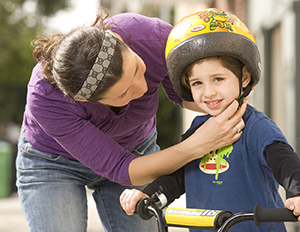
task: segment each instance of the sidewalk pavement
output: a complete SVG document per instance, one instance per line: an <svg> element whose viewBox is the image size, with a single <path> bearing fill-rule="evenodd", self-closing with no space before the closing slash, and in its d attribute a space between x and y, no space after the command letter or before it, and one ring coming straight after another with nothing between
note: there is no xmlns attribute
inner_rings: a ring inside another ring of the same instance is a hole
<svg viewBox="0 0 300 232"><path fill-rule="evenodd" d="M8 198L0 199L0 232L29 232L21 207L18 197L19 196L15 193ZM87 232L105 232L102 228L100 220L98 217L98 215L94 201L92 197L91 192L88 191L88 219L89 217ZM172 204L178 207L184 207L184 202L185 202L184 198L181 198ZM187 232L187 229L177 228L169 228L169 232Z"/></svg>
<svg viewBox="0 0 300 232"><path fill-rule="evenodd" d="M0 232L29 232L21 207L17 193L13 193L9 198L0 199ZM88 193L88 218L89 216L87 232L103 232L100 220L98 217L98 215L94 201L90 193Z"/></svg>

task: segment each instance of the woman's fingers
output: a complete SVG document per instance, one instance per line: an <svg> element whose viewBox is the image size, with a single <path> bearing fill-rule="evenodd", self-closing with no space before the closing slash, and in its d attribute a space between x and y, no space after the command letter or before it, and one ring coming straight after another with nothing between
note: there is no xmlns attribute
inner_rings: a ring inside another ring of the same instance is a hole
<svg viewBox="0 0 300 232"><path fill-rule="evenodd" d="M243 103L240 107L238 107L238 103L236 100L234 101L219 115L215 117L218 118L222 121L226 122L227 119L232 126L237 125L244 114L247 106L247 102L245 100ZM242 127L241 129L243 129Z"/></svg>
<svg viewBox="0 0 300 232"><path fill-rule="evenodd" d="M242 117L244 114L247 106L247 102L244 102L237 110L238 103L236 100L229 105L227 109L223 111L223 113L218 116L224 126L225 130L228 129L227 136L223 138L227 138L229 139L228 143L232 143L236 141L241 137L243 129L244 129L245 125L244 121L243 121Z"/></svg>
<svg viewBox="0 0 300 232"><path fill-rule="evenodd" d="M244 101L243 103L233 115L229 118L229 122L233 123L231 124L234 125L235 125L240 122L240 121L246 110L246 109L248 102L246 102ZM245 125L244 124L242 125L243 127L239 129L243 129ZM232 102L234 103L237 101Z"/></svg>
<svg viewBox="0 0 300 232"><path fill-rule="evenodd" d="M232 102L222 113L215 117L218 118L222 121L224 121L228 120L234 116L236 115L238 107L238 102L236 100Z"/></svg>
<svg viewBox="0 0 300 232"><path fill-rule="evenodd" d="M222 112L221 114L215 117L212 117L203 124L197 131L197 135L202 137L206 136L204 140L200 140L205 144L200 144L210 151L218 149L225 146L232 144L240 138L242 134L242 130L244 129L245 125L244 121L243 121L242 117L246 109L247 103L243 103L237 111L238 106L238 102L234 101L229 105L227 109Z"/></svg>

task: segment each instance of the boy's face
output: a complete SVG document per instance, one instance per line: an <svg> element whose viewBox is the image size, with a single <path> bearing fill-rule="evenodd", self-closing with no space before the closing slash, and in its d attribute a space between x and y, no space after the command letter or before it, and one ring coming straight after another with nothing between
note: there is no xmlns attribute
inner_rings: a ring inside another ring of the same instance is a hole
<svg viewBox="0 0 300 232"><path fill-rule="evenodd" d="M192 74L189 78L189 82L191 89L192 94L194 101L199 108L211 115L215 116L219 114L224 111L231 102L239 97L239 79L228 69L224 67L218 59L214 58L207 58L199 63L194 65L192 69ZM243 86L248 84L248 81L243 81Z"/></svg>

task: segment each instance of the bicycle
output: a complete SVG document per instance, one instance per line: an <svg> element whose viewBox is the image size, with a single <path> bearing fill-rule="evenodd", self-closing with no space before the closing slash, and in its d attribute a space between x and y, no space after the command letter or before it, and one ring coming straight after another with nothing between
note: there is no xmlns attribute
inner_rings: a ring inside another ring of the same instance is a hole
<svg viewBox="0 0 300 232"><path fill-rule="evenodd" d="M138 203L136 207L136 212L142 219L147 220L155 216L157 220L158 228L158 232L168 232L168 227L172 226L173 227L192 228L197 229L210 230L220 232L228 232L236 224L243 221L249 221L253 220L258 227L263 222L297 222L297 217L293 215L292 211L285 208L262 208L257 204L252 211L244 211L233 214L229 211L206 209L195 209L187 208L167 207L162 209L164 205L163 201L160 197L160 193L159 191L150 198L145 198Z"/></svg>

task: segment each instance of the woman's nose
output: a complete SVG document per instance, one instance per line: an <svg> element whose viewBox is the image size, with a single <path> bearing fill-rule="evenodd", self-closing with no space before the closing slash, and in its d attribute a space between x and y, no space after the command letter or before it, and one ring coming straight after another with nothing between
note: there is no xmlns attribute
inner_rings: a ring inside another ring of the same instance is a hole
<svg viewBox="0 0 300 232"><path fill-rule="evenodd" d="M147 92L148 88L147 83L144 77L143 77L138 80L136 80L135 85L135 91L133 92L143 94L146 92Z"/></svg>

